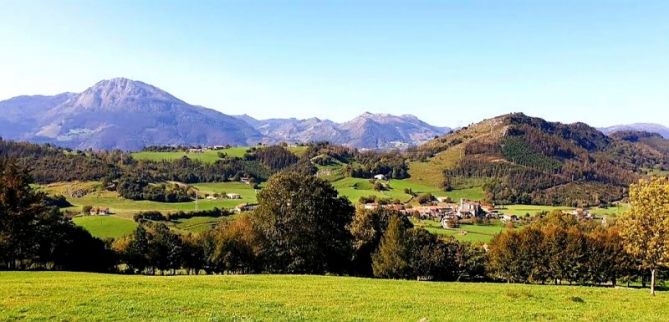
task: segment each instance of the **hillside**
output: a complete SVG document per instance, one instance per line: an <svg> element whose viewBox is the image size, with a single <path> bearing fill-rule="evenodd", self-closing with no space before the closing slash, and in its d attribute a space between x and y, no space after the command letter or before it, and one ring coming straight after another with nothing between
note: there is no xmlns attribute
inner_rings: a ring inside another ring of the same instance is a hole
<svg viewBox="0 0 669 322"><path fill-rule="evenodd" d="M375 149L400 148L424 143L449 131L448 128L438 127L428 124L411 115L404 115L398 116L387 114L375 114L367 112L349 121L342 123L338 123L328 120L322 120L317 118L301 119L290 118L286 119L279 119L257 120L245 114L237 117L248 123L265 136L265 142L272 144L283 142L299 142L303 143L325 141L335 144L358 148Z"/></svg>
<svg viewBox="0 0 669 322"><path fill-rule="evenodd" d="M135 150L151 145L195 145L254 144L261 140L261 135L250 126L232 117L213 110L191 105L151 85L122 78L100 81L80 94L67 93L49 97L41 96L25 96L0 102L0 136L5 138L43 143L54 143L61 146L81 149L85 148Z"/></svg>
<svg viewBox="0 0 669 322"><path fill-rule="evenodd" d="M626 186L648 173L648 169L666 170L669 166L669 155L658 147L664 144L664 139L656 137L652 147L616 137L610 137L584 123L565 124L546 121L519 113L500 116L477 123L431 141L414 151L414 158L421 161L413 162L410 174L417 180L432 177L441 172L441 185L448 187L458 187L470 185L483 185L489 199L499 203L513 203L582 206L606 204L624 197Z"/></svg>
<svg viewBox="0 0 669 322"><path fill-rule="evenodd" d="M0 292L5 295L0 300L0 320L50 320L56 316L63 320L250 320L267 321L296 320L319 321L480 321L547 320L664 321L669 314L668 295L662 292L650 298L645 290L621 288L550 286L512 284L423 282L324 276L252 275L221 275L165 277L56 272L0 272Z"/></svg>

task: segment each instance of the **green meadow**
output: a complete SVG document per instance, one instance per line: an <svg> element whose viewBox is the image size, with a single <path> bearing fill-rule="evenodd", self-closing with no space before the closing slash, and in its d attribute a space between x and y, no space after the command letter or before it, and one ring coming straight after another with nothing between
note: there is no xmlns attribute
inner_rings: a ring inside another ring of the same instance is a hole
<svg viewBox="0 0 669 322"><path fill-rule="evenodd" d="M669 293L661 292L652 298L645 289L527 285L514 284L427 282L324 276L241 275L175 276L170 277L60 272L0 272L0 320L113 320L270 321L527 321L531 320L588 321L665 321L669 315Z"/></svg>
<svg viewBox="0 0 669 322"><path fill-rule="evenodd" d="M412 222L415 227L423 228L436 235L445 236L451 236L460 241L471 242L477 242L486 243L490 242L495 235L503 231L504 227L498 224L481 225L467 224L462 224L457 228L444 229L438 220L428 220L412 219Z"/></svg>
<svg viewBox="0 0 669 322"><path fill-rule="evenodd" d="M116 217L117 216L81 216L79 217L74 217L73 222L89 231L92 235L101 238L117 238L132 233L138 225L132 219Z"/></svg>
<svg viewBox="0 0 669 322"><path fill-rule="evenodd" d="M450 196L455 202L461 198L477 200L482 199L484 195L483 190L479 187L454 190L446 192L436 187L420 183L407 179L398 180L392 179L388 181L389 189L384 191L380 191L374 190L374 184L368 179L347 177L331 182L339 193L345 196L353 202L357 202L361 197L365 197L373 195L378 197L385 198L398 199L403 202L408 201L413 197L405 192L405 189L411 189L415 194L430 193L436 196Z"/></svg>
<svg viewBox="0 0 669 322"><path fill-rule="evenodd" d="M135 152L131 154L134 159L141 160L157 161L168 160L176 160L185 156L193 160L197 160L208 163L213 163L220 159L219 152L225 153L228 157L237 157L242 158L251 147L233 147L229 148L216 150L208 150L201 152L188 152L184 151L170 152L159 152L147 151ZM306 152L307 146L289 146L288 150L299 156Z"/></svg>

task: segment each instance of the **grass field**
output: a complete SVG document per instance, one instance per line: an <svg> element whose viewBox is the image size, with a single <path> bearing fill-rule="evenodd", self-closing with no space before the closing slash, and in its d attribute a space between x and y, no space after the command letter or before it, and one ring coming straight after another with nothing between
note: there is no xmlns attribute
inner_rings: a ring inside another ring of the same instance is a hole
<svg viewBox="0 0 669 322"><path fill-rule="evenodd" d="M491 241L494 236L504 230L504 227L500 225L481 225L461 224L460 227L452 229L446 229L442 228L440 222L435 220L420 220L412 219L414 226L423 228L436 235L449 236L454 236L458 241L475 242L479 242L486 243Z"/></svg>
<svg viewBox="0 0 669 322"><path fill-rule="evenodd" d="M113 216L83 216L73 218L74 223L84 228L94 236L101 238L117 238L132 233L138 225L133 220L125 218L121 218Z"/></svg>
<svg viewBox="0 0 669 322"><path fill-rule="evenodd" d="M398 199L403 202L405 202L411 199L411 195L405 193L404 190L408 188L417 194L426 193L430 193L436 196L448 196L456 201L462 198L478 200L483 198L483 191L479 188L472 188L456 190L446 192L436 187L415 182L407 179L399 180L393 179L388 181L391 190L383 191L378 191L374 190L373 185L368 179L348 177L332 182L333 186L343 195L353 202L357 202L360 197L365 197L373 195L384 198Z"/></svg>
<svg viewBox="0 0 669 322"><path fill-rule="evenodd" d="M98 182L73 182L71 183L57 183L39 187L39 189L50 194L60 194L65 195L67 200L74 206L68 209L75 211L80 211L83 206L88 205L94 207L110 208L111 212L116 216L126 218L130 218L137 212L153 210L167 212L202 210L209 210L216 207L221 208L233 208L241 203L256 203L256 192L251 186L236 182L208 183L192 185L202 193L200 194L219 192L217 193L230 192L239 193L242 199L226 199L210 200L202 199L198 200L197 204L193 201L189 202L171 203L158 202L142 200L138 201L121 198L116 192L101 190ZM79 189L84 189L91 192L80 198L69 197L69 191L73 191Z"/></svg>
<svg viewBox="0 0 669 322"><path fill-rule="evenodd" d="M230 276L182 276L170 277L114 275L60 272L0 272L0 320L116 320L285 321L469 321L550 320L575 321L665 321L669 313L669 293L660 292L656 297L649 296L646 290L637 289L476 283L446 283L386 280L323 276L244 275Z"/></svg>
<svg viewBox="0 0 669 322"><path fill-rule="evenodd" d="M131 154L134 159L141 160L159 161L164 160L175 160L186 156L191 159L208 163L212 163L220 159L218 156L219 151L225 153L231 157L243 157L250 147L232 147L227 149L215 150L208 150L201 153L194 153L182 151L176 152L157 152L147 151L135 152ZM292 146L287 149L299 156L306 152L307 146Z"/></svg>

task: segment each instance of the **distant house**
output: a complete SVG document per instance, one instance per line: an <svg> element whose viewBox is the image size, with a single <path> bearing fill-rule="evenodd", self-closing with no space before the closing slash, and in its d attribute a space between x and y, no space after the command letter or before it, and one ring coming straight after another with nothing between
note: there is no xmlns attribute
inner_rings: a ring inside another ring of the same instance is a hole
<svg viewBox="0 0 669 322"><path fill-rule="evenodd" d="M467 218L478 217L484 215L484 211L482 209L480 202L465 199L461 199L457 212L458 217L463 218Z"/></svg>
<svg viewBox="0 0 669 322"><path fill-rule="evenodd" d="M229 199L241 199L241 195L237 193L226 193L226 197Z"/></svg>
<svg viewBox="0 0 669 322"><path fill-rule="evenodd" d="M240 178L240 182L246 184L251 184L251 177L245 176Z"/></svg>
<svg viewBox="0 0 669 322"><path fill-rule="evenodd" d="M374 179L379 180L381 180L386 181L387 179L388 178L384 175L382 174L378 174L374 176Z"/></svg>
<svg viewBox="0 0 669 322"><path fill-rule="evenodd" d="M216 200L217 198L218 197L211 195L207 195L205 199L210 200Z"/></svg>
<svg viewBox="0 0 669 322"><path fill-rule="evenodd" d="M93 215L97 215L104 216L111 214L111 210L110 212L109 208L91 208L89 214L93 216Z"/></svg>
<svg viewBox="0 0 669 322"><path fill-rule="evenodd" d="M460 225L457 217L453 216L444 216L441 220L441 226L445 229L450 229L459 227L459 225Z"/></svg>
<svg viewBox="0 0 669 322"><path fill-rule="evenodd" d="M437 196L436 198L438 202L442 203L446 203L451 202L451 198L447 196Z"/></svg>
<svg viewBox="0 0 669 322"><path fill-rule="evenodd" d="M249 211L251 211L257 208L257 205L252 205L244 203L242 203L235 207L235 212L239 213Z"/></svg>
<svg viewBox="0 0 669 322"><path fill-rule="evenodd" d="M519 220L518 216L514 215L511 215L505 214L503 215L502 215L500 220L504 222L516 222Z"/></svg>

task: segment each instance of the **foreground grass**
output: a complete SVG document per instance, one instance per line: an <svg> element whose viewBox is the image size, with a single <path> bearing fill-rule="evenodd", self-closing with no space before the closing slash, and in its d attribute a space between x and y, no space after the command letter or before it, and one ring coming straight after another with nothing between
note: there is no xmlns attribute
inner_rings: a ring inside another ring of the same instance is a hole
<svg viewBox="0 0 669 322"><path fill-rule="evenodd" d="M282 321L287 320L354 321L442 321L447 320L470 321L546 320L665 321L669 313L669 294L661 293L654 297L649 296L646 290L579 287L474 283L440 283L315 276L250 275L244 276L192 276L158 277L56 272L0 272L0 320L221 320L225 321L246 320Z"/></svg>

